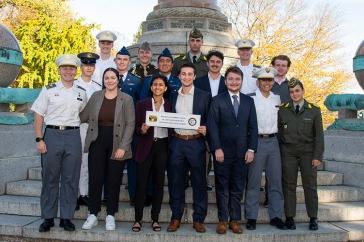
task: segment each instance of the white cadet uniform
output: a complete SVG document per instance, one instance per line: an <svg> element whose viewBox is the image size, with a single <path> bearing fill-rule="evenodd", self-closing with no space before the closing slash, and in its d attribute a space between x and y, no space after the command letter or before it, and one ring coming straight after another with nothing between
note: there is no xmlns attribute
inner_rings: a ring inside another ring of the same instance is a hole
<svg viewBox="0 0 364 242"><path fill-rule="evenodd" d="M101 86L102 82L102 78L103 74L106 69L111 67L116 69L116 65L114 59L115 58L111 56L109 59L103 60L101 58L96 61L95 69L94 73L92 77L92 80L94 80L100 84Z"/></svg>
<svg viewBox="0 0 364 242"><path fill-rule="evenodd" d="M243 72L243 81L242 86L240 92L244 94L247 94L254 93L258 88L256 81L257 79L253 77L253 72L259 69L252 64L250 64L247 66L242 66L240 62L241 61L239 61L236 66Z"/></svg>
<svg viewBox="0 0 364 242"><path fill-rule="evenodd" d="M84 88L74 84L71 88L66 88L60 80L59 82L49 85L41 91L38 97L33 104L31 110L44 117L44 123L47 125L44 133L44 141L48 152L41 154L42 170L41 214L43 219L49 219L57 217L58 207L58 196L60 201L60 219L72 219L73 217L77 201L79 176L80 172L82 150L79 129L80 121L79 114L88 102ZM59 182L61 184L59 189Z"/></svg>
<svg viewBox="0 0 364 242"><path fill-rule="evenodd" d="M259 89L255 93L249 94L254 100L257 115L258 131L258 148L253 162L249 165L248 180L245 205L246 219L257 219L259 207L260 189L260 183L263 170L265 169L266 177L268 180L268 212L271 219L276 218L281 218L283 211L282 173L280 150L277 137L278 129L278 111L281 103L280 96L270 92L269 97L264 97Z"/></svg>
<svg viewBox="0 0 364 242"><path fill-rule="evenodd" d="M82 160L80 173L79 188L79 192L81 196L86 196L88 195L89 183L88 185L89 180L88 167L88 153L82 153ZM97 91L102 89L102 88L101 84L97 83L98 82L92 80L88 82L85 82L80 76L74 83L79 86L82 87L86 90L87 100L89 100L93 93ZM80 131L82 146L82 150L84 150L84 146L88 125L87 123L82 123L80 126Z"/></svg>

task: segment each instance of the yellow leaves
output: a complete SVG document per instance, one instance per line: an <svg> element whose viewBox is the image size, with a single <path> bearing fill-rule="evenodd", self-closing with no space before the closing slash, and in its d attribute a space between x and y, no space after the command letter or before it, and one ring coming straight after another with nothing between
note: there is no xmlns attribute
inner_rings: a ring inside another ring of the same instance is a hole
<svg viewBox="0 0 364 242"><path fill-rule="evenodd" d="M72 15L68 5L68 1L44 0L5 0L8 5L11 6L13 14L8 16L5 22L9 23L8 26L18 38L24 58L24 62L18 79L13 86L26 87L40 87L59 80L57 67L54 62L57 56L64 53L71 53L76 54L82 51L95 51L95 41L92 36L91 32L96 25L90 24L84 24L83 20L74 18Z"/></svg>

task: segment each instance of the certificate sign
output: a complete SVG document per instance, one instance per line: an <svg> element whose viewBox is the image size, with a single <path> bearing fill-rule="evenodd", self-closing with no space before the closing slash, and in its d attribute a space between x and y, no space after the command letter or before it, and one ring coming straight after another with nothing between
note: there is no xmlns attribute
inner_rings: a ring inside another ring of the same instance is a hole
<svg viewBox="0 0 364 242"><path fill-rule="evenodd" d="M200 125L200 115L196 115L181 113L159 112L147 111L146 114L146 122L145 122L148 126L152 126L168 128L187 129L193 130L197 130Z"/></svg>

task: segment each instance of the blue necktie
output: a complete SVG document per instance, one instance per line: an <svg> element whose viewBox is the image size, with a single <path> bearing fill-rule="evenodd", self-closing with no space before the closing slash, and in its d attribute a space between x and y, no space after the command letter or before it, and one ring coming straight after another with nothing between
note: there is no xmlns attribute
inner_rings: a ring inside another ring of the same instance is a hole
<svg viewBox="0 0 364 242"><path fill-rule="evenodd" d="M232 95L233 101L233 105L236 118L238 114L239 105L238 96L236 95Z"/></svg>

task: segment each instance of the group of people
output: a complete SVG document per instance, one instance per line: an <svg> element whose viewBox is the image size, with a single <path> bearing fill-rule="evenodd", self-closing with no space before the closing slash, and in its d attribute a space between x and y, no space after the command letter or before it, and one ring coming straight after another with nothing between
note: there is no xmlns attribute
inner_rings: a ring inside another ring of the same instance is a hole
<svg viewBox="0 0 364 242"><path fill-rule="evenodd" d="M194 27L189 36L190 51L174 59L167 47L158 56L157 67L151 63L152 53L151 46L145 41L138 50L139 63L128 69L131 63L130 54L124 46L114 57L110 54L117 36L108 30L97 34L101 54L86 52L77 55L65 54L56 59L60 80L43 88L32 109L35 113L35 130L37 150L41 153L42 173L41 215L44 220L39 229L40 233L48 231L53 227L60 200L60 227L67 231L74 231L75 227L71 220L78 205L88 205L89 214L81 229L89 230L97 225L102 202L106 203L105 229L115 230L115 215L118 211L120 190L124 167L127 166L130 204L135 207L135 221L131 229L135 232L141 231L144 207L151 204L151 226L154 231L160 231L159 216L163 199L165 173L168 178L169 204L172 213L167 232L174 232L179 229L185 206L186 177L190 178L193 195L193 228L200 233L206 232L204 224L208 207L208 153L213 157L218 224L215 231L219 234L225 234L229 228L233 233L242 234L241 222L242 206L241 202L244 196L246 228L250 230L256 229L260 198L262 173L265 172L266 184L266 199L271 225L281 229L295 229L297 175L301 172L310 230L318 230L317 215L318 206L317 187L317 167L321 164L324 147L322 120L320 109L304 99L305 90L302 82L294 78L288 80L286 76L292 62L285 54L273 57L270 68L251 64L254 45L252 40L239 40L236 45L240 60L236 65L228 67L223 76L224 54L216 50L210 50L206 56L201 51L204 35ZM198 129L175 129L146 125L146 111L192 114L201 116ZM81 69L81 76L74 81L79 65ZM281 219L284 213L286 218L285 222Z"/></svg>

